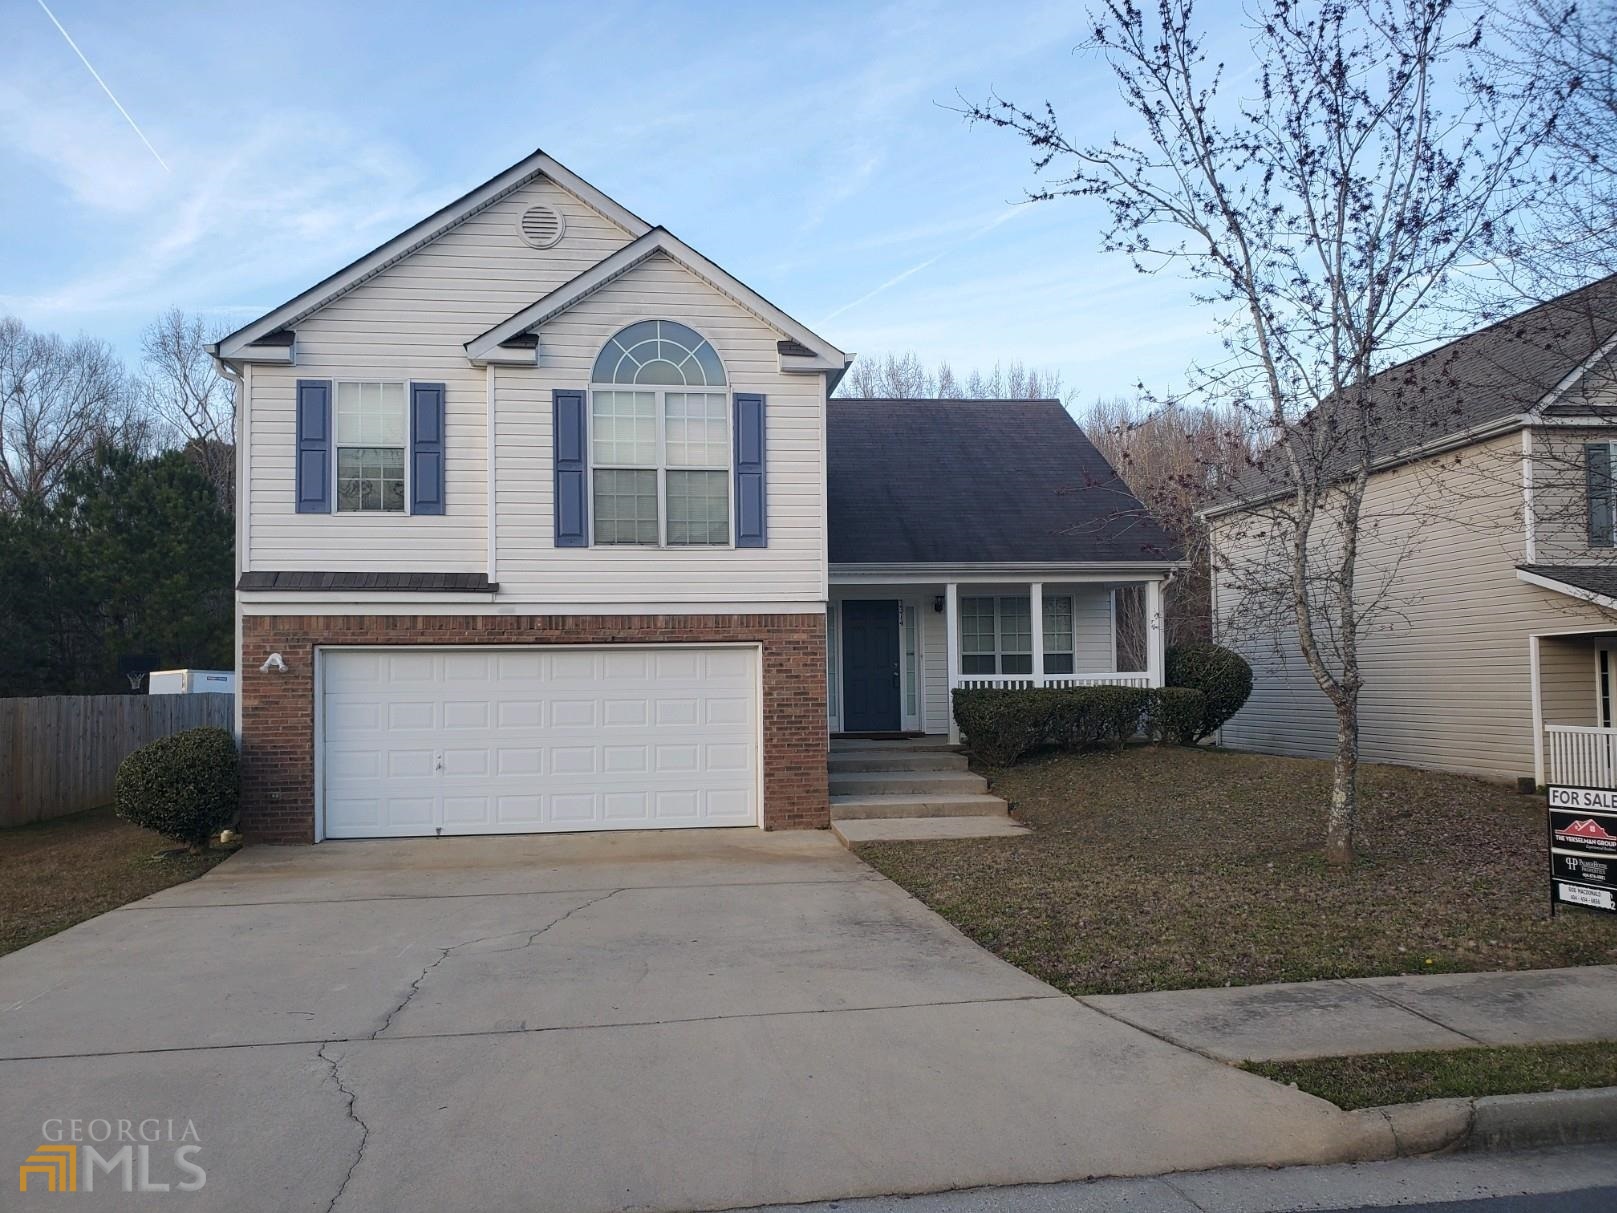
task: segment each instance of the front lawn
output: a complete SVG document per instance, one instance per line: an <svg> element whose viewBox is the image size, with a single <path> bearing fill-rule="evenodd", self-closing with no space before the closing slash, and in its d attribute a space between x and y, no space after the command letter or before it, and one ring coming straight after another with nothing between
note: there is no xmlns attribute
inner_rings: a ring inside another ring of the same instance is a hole
<svg viewBox="0 0 1617 1213"><path fill-rule="evenodd" d="M1362 768L1363 856L1351 870L1332 869L1318 857L1329 775L1326 762L1175 747L1134 747L1119 753L1053 756L986 773L1033 831L1023 838L869 843L857 854L1005 959L1072 994L1111 993L1424 972L1539 968L1617 962L1617 921L1578 910L1549 921L1543 803L1492 783L1389 766Z"/></svg>
<svg viewBox="0 0 1617 1213"><path fill-rule="evenodd" d="M1445 1051L1381 1054L1290 1062L1246 1063L1242 1068L1279 1082L1292 1083L1347 1110L1431 1099L1579 1089L1617 1085L1617 1041L1565 1045L1484 1047Z"/></svg>
<svg viewBox="0 0 1617 1213"><path fill-rule="evenodd" d="M160 855L175 845L159 835L123 822L107 807L0 832L0 955L11 952L98 914L198 876L232 853L231 849L215 847L204 855Z"/></svg>

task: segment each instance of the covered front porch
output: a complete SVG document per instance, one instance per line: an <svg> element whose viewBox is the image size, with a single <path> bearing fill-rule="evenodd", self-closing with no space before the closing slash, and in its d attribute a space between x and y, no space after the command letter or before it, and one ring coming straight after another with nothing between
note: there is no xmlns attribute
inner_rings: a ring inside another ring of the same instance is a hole
<svg viewBox="0 0 1617 1213"><path fill-rule="evenodd" d="M1012 581L998 573L942 578L833 579L828 606L828 724L832 734L934 734L959 740L950 705L953 688L1062 687L1105 684L1150 687L1163 685L1164 650L1161 605L1163 578L1070 574Z"/></svg>
<svg viewBox="0 0 1617 1213"><path fill-rule="evenodd" d="M1530 648L1535 739L1535 779L1537 783L1617 788L1617 630L1544 634L1531 637Z"/></svg>

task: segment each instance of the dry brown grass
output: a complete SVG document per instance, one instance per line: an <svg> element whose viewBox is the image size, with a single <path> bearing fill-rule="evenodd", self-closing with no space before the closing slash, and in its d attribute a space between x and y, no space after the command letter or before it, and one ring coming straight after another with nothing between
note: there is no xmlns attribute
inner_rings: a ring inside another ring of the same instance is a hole
<svg viewBox="0 0 1617 1213"><path fill-rule="evenodd" d="M1170 747L1136 747L1117 753L1054 756L987 773L1034 832L1023 838L864 844L858 854L1002 957L1070 993L1109 993L1422 972L1536 968L1617 962L1617 921L1578 910L1549 920L1543 802L1483 781L1389 766L1365 766L1362 777L1363 846L1361 860L1349 870L1330 869L1319 857L1329 768L1319 761Z"/></svg>
<svg viewBox="0 0 1617 1213"><path fill-rule="evenodd" d="M164 854L174 845L156 834L128 824L104 808L0 832L0 956L99 914L201 874L232 853L217 847L202 855Z"/></svg>

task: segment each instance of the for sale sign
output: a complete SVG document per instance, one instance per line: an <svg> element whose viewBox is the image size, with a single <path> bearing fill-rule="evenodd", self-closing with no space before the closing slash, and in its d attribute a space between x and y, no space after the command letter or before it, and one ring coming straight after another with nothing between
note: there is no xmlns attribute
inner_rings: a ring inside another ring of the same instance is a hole
<svg viewBox="0 0 1617 1213"><path fill-rule="evenodd" d="M1552 912L1555 905L1566 904L1617 913L1617 790L1581 787L1551 786L1548 790L1548 822Z"/></svg>

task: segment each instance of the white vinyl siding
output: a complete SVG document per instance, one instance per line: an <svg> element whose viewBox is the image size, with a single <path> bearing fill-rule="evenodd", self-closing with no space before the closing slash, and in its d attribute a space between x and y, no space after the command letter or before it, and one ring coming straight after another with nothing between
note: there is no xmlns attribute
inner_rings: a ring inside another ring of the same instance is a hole
<svg viewBox="0 0 1617 1213"><path fill-rule="evenodd" d="M394 571L418 570L476 572L487 569L487 456L485 370L467 362L463 344L628 243L627 233L546 179L530 183L319 311L296 322L297 365L253 367L247 415L250 448L248 542L244 568L271 570ZM440 516L346 513L298 515L294 507L295 383L300 379L413 380L445 383L445 513ZM538 251L522 240L516 223L523 211L538 203L565 215L566 237L553 248ZM540 456L549 485L549 433ZM570 385L583 388L585 376Z"/></svg>
<svg viewBox="0 0 1617 1213"><path fill-rule="evenodd" d="M1453 455L1374 476L1367 496L1366 516L1379 520L1360 548L1361 579L1368 588L1396 550L1404 553L1390 601L1395 609L1362 639L1361 751L1364 759L1504 778L1534 774L1528 636L1617 625L1617 616L1558 593L1521 583L1514 566L1524 560L1520 493L1508 479L1518 463L1521 436L1513 434L1468 449L1457 463ZM1281 657L1272 642L1237 640L1224 622L1225 642L1240 647L1254 667L1255 687L1250 701L1222 731L1223 743L1235 748L1326 757L1334 750L1335 717L1297 650L1294 629L1280 638ZM1215 518L1213 539L1220 561L1239 557L1241 522ZM1241 608L1227 575L1217 588L1217 609L1223 622ZM1593 666L1584 663L1576 675L1593 703ZM1535 493L1582 491L1538 482L1535 478ZM1491 490L1465 477L1485 478Z"/></svg>
<svg viewBox="0 0 1617 1213"><path fill-rule="evenodd" d="M496 369L498 578L502 597L551 603L721 602L731 600L818 606L825 598L825 524L823 499L824 383L821 376L782 375L778 370L777 333L722 293L660 254L620 277L543 326L538 368L501 366ZM553 546L551 451L553 389L587 389L595 360L605 342L628 324L647 318L677 319L709 341L723 361L731 392L756 392L767 396L767 544L765 548L593 546L558 550Z"/></svg>

